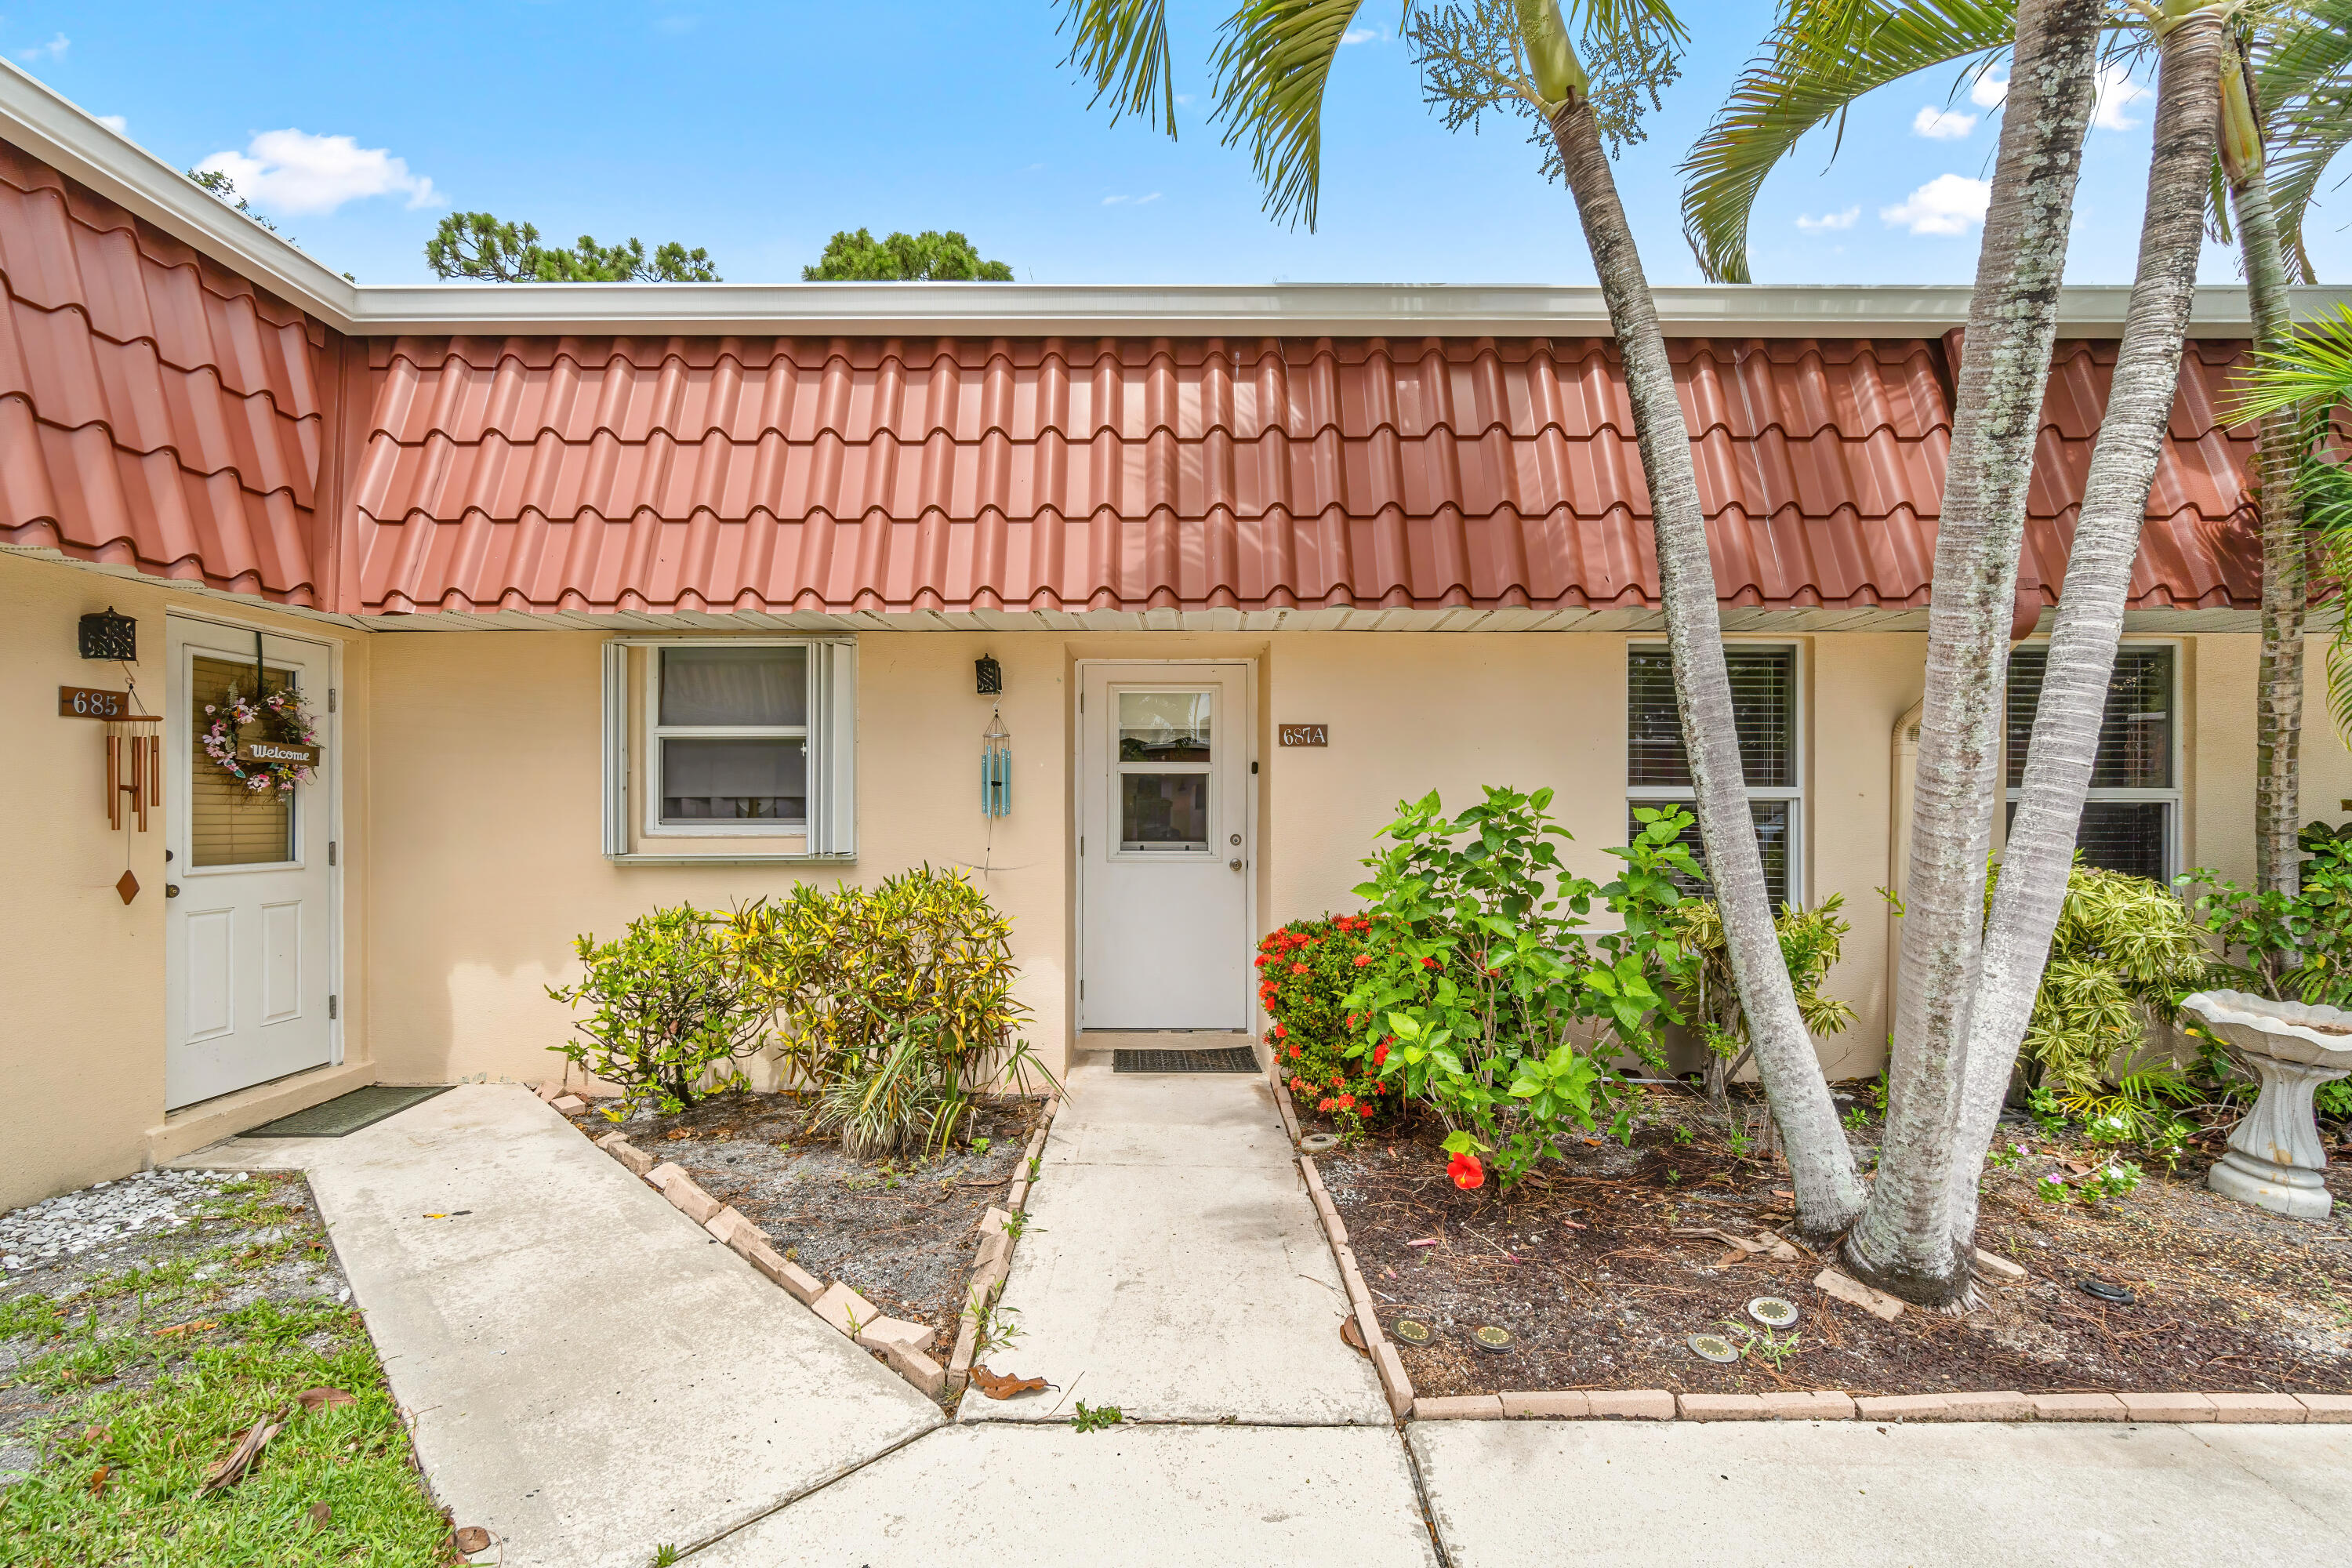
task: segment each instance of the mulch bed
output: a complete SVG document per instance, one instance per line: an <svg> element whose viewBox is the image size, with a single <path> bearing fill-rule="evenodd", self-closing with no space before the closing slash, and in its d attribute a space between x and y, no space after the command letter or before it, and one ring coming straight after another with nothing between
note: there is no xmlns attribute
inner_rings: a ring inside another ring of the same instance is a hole
<svg viewBox="0 0 2352 1568"><path fill-rule="evenodd" d="M2171 1178L2153 1167L2136 1192L2090 1206L2046 1205L2032 1189L2040 1173L2106 1154L2049 1143L2037 1126L2004 1126L1998 1148L2023 1142L2034 1154L2010 1170L1987 1169L1977 1245L2026 1267L2027 1282L1982 1286L1983 1306L1961 1318L1912 1309L1887 1323L1811 1287L1826 1259L1725 1261L1731 1247L1675 1230L1711 1226L1751 1236L1762 1226L1786 1234L1794 1214L1784 1165L1732 1156L1719 1120L1690 1094L1651 1089L1633 1146L1591 1142L1502 1200L1493 1185L1465 1193L1446 1178L1442 1128L1427 1112L1413 1113L1317 1161L1384 1322L1415 1317L1435 1330L1427 1347L1397 1346L1418 1394L1450 1395L1516 1390L1663 1388L1699 1394L1826 1388L1873 1395L2002 1389L2028 1393L2201 1390L2341 1393L2352 1387L2352 1240L2342 1206L2330 1223L2297 1222L2221 1197L2201 1185L2210 1152L2192 1155ZM1726 1333L1726 1320L1752 1330L1746 1303L1769 1294L1799 1306L1798 1345L1777 1370L1755 1355L1727 1365L1701 1361L1685 1342L1692 1333ZM2125 1285L2137 1303L2109 1306L2079 1289L2085 1277ZM1513 1334L1515 1348L1497 1355L1476 1347L1471 1331L1491 1323ZM2328 1173L2339 1206L2352 1200L2352 1169ZM1877 1135L1868 1122L1852 1136L1865 1152ZM1752 1100L1734 1111L1761 1121Z"/></svg>
<svg viewBox="0 0 2352 1568"><path fill-rule="evenodd" d="M980 1222L992 1204L1001 1205L1044 1105L1033 1100L984 1101L970 1129L989 1142L984 1152L963 1148L938 1160L862 1161L844 1156L833 1136L807 1130L814 1102L795 1094L740 1092L713 1097L678 1114L643 1117L620 1123L633 1143L658 1160L677 1163L716 1199L737 1208L767 1233L773 1246L820 1279L840 1279L891 1316L929 1324L947 1345L956 1338ZM572 1120L593 1138L614 1130L593 1109Z"/></svg>

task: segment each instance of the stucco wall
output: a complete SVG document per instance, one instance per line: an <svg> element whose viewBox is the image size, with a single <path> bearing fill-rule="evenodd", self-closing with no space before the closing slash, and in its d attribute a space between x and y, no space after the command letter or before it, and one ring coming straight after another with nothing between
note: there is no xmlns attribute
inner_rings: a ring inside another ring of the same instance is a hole
<svg viewBox="0 0 2352 1568"><path fill-rule="evenodd" d="M148 833L110 830L105 813L103 725L57 714L57 689L63 684L121 690L123 668L79 658L78 617L110 606L137 620L140 662L130 670L147 711L163 712L166 688L165 626L167 608L345 645L345 682L365 669L365 648L335 628L179 591L155 579L109 575L53 562L0 555L0 731L11 737L0 772L0 873L7 934L0 951L0 1103L7 1106L7 1130L0 1138L0 1209L142 1168L148 1162L150 1131L163 1124L165 824L153 815ZM337 731L347 777L346 833L363 829L366 731L362 715L343 712ZM359 991L357 902L345 921L344 995ZM142 889L126 907L114 887L127 867ZM345 1028L346 1059L365 1058L363 1031ZM166 770L166 799L180 786Z"/></svg>

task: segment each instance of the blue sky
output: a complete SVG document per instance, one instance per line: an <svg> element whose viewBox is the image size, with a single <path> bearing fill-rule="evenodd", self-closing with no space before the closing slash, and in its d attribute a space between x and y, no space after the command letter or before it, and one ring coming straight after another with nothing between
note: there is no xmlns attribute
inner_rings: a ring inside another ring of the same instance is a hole
<svg viewBox="0 0 2352 1568"><path fill-rule="evenodd" d="M707 247L729 281L793 281L835 228L960 228L1025 281L1155 283L1349 280L1584 283L1592 278L1569 197L1539 176L1517 121L1451 135L1426 110L1390 3L1368 3L1329 91L1320 232L1267 222L1247 161L1205 121L1216 7L1176 4L1181 140L1108 121L1070 76L1051 5L611 3L487 0L461 5L262 7L115 0L105 5L12 5L0 15L0 48L29 72L183 167L225 154L283 229L324 261L367 282L429 281L420 249L443 213L483 208L565 238L581 233ZM1971 184L1988 176L1998 121L1945 70L1885 89L1857 111L1833 164L1825 138L1810 142L1767 184L1753 234L1756 276L1763 282L1968 282L1978 251ZM1767 3L1686 5L1694 45L1645 144L1625 152L1618 174L1654 282L1697 281L1679 226L1675 166L1769 23ZM2128 282L2144 186L2151 99L2119 82L2090 138L2069 272L2077 282ZM2352 278L2351 196L2312 221L2312 249L2323 279ZM2209 246L2204 279L2235 280L2233 258Z"/></svg>

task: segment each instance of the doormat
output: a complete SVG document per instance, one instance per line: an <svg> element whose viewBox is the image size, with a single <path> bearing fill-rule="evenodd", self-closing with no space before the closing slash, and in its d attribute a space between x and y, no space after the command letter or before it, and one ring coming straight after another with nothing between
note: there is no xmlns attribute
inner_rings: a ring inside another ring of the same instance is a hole
<svg viewBox="0 0 2352 1568"><path fill-rule="evenodd" d="M1114 1073L1160 1074L1202 1073L1222 1074L1255 1074L1262 1070L1254 1048L1246 1047L1192 1049L1117 1049L1114 1053Z"/></svg>
<svg viewBox="0 0 2352 1568"><path fill-rule="evenodd" d="M450 1086L367 1086L246 1131L246 1137L340 1137L356 1131L446 1091Z"/></svg>

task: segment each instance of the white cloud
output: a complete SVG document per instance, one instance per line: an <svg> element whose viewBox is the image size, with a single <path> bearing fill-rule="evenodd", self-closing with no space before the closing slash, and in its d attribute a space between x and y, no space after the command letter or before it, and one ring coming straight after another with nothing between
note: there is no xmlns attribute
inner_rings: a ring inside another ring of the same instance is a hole
<svg viewBox="0 0 2352 1568"><path fill-rule="evenodd" d="M289 214L331 213L348 201L388 195L406 195L410 209L434 205L438 199L430 179L412 174L404 161L382 149L360 149L351 135L322 136L290 128L256 133L244 153L226 151L211 154L198 167L218 170L232 177L240 195L261 206Z"/></svg>
<svg viewBox="0 0 2352 1568"><path fill-rule="evenodd" d="M1969 95L1971 102L1982 109L1990 110L2002 106L2010 85L2006 71L1997 72L1988 68L1972 82Z"/></svg>
<svg viewBox="0 0 2352 1568"><path fill-rule="evenodd" d="M2128 68L2120 61L2101 65L2097 74L2096 97L2091 124L2099 129L2124 131L2135 129L2143 122L2126 115L2128 105L2150 95L2150 89L2130 79Z"/></svg>
<svg viewBox="0 0 2352 1568"><path fill-rule="evenodd" d="M1882 219L1891 226L1906 227L1914 235L1958 236L1966 234L1972 224L1981 222L1989 205L1990 182L1946 173L1915 190L1904 204L1880 208Z"/></svg>
<svg viewBox="0 0 2352 1568"><path fill-rule="evenodd" d="M1970 133L1979 117L1971 113L1940 110L1923 105L1917 111L1912 123L1913 133L1924 138L1939 141L1963 139Z"/></svg>
<svg viewBox="0 0 2352 1568"><path fill-rule="evenodd" d="M47 43L17 51L17 58L28 63L37 62L45 58L53 60L62 58L70 46L70 39L61 32L57 32Z"/></svg>
<svg viewBox="0 0 2352 1568"><path fill-rule="evenodd" d="M1181 106L1190 106L1194 100L1194 95L1182 93L1174 94L1174 101Z"/></svg>
<svg viewBox="0 0 2352 1568"><path fill-rule="evenodd" d="M106 126L120 135L127 135L128 124L126 116L117 114L97 116L98 122Z"/></svg>
<svg viewBox="0 0 2352 1568"><path fill-rule="evenodd" d="M1796 226L1802 231L1811 232L1844 230L1853 227L1858 219L1861 209L1859 205L1853 205L1841 211L1825 214L1819 216L1801 215L1795 219Z"/></svg>
<svg viewBox="0 0 2352 1568"><path fill-rule="evenodd" d="M1340 41L1342 46L1354 45L1381 40L1385 37L1383 30L1378 26L1349 28L1343 32Z"/></svg>
<svg viewBox="0 0 2352 1568"><path fill-rule="evenodd" d="M1161 199L1162 193L1156 191L1142 196L1117 195L1103 198L1102 205L1141 205Z"/></svg>

